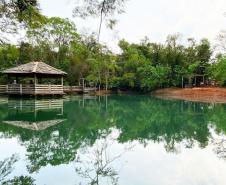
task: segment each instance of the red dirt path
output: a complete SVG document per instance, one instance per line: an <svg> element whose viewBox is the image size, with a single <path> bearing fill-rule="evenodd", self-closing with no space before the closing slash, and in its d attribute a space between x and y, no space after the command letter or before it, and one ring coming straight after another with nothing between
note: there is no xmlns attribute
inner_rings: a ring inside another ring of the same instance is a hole
<svg viewBox="0 0 226 185"><path fill-rule="evenodd" d="M154 92L153 94L158 97L168 99L178 99L192 101L204 102L213 103L226 103L226 88L206 87L204 88L187 88L183 89L175 88L171 88L161 89Z"/></svg>

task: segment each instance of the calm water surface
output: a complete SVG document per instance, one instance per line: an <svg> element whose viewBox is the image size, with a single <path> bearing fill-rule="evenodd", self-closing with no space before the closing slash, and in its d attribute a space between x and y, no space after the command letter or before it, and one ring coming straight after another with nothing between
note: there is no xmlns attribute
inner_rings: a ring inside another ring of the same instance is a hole
<svg viewBox="0 0 226 185"><path fill-rule="evenodd" d="M163 100L145 96L125 96L79 97L73 96L60 99L16 99L0 98L0 184L19 184L28 185L32 184L43 185L86 185L90 184L97 185L218 185L226 185L226 104L215 104L197 103L173 100Z"/></svg>

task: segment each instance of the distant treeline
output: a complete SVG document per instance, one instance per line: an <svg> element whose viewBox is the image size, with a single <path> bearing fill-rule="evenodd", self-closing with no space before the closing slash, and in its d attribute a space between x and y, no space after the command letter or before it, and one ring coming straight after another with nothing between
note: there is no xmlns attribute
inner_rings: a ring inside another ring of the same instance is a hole
<svg viewBox="0 0 226 185"><path fill-rule="evenodd" d="M180 34L169 35L164 44L154 43L146 38L137 44L130 43L124 40L119 41L119 46L121 50L120 54L115 54L109 50L107 46L99 43L97 39L96 35L82 35L77 32L75 24L68 19L64 19L57 17L52 17L48 18L41 14L38 9L36 3L31 4L27 7L21 7L21 4L9 4L5 3L0 5L1 21L1 32L8 34L14 34L18 29L18 25L22 26L25 34L22 40L18 45L14 45L6 41L2 34L0 41L0 70L32 61L42 61L67 72L66 84L71 85L77 84L81 78L85 79L87 84L94 85L104 88L117 88L141 91L150 91L157 88L181 86L182 77L186 77L186 83L192 85L194 75L204 75L209 79L213 79L218 81L220 85L225 85L226 79L226 57L223 55L219 55L216 60L211 60L212 52L210 42L205 38L198 42L190 37L183 46L180 42ZM1 77L1 82L5 81L5 77Z"/></svg>

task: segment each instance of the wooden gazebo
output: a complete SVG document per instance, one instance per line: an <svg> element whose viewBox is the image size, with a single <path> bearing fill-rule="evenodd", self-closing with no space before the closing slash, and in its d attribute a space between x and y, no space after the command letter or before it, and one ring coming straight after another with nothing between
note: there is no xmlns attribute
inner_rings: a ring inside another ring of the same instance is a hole
<svg viewBox="0 0 226 185"><path fill-rule="evenodd" d="M5 87L6 94L13 95L62 95L64 94L63 89L63 77L68 73L65 73L65 72L55 68L43 62L42 62L34 61L36 62L32 62L15 67L2 71L2 73L8 75L8 83ZM58 84L47 83L43 83L43 79L48 79L58 79ZM30 81L25 83L24 80L21 84L19 79L21 79L29 79L30 77ZM1 91L5 88L1 85L0 89Z"/></svg>

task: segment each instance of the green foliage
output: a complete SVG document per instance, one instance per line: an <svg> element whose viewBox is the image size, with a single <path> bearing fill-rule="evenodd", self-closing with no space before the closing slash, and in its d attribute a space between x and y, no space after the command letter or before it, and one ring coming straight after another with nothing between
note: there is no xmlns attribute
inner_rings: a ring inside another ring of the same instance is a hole
<svg viewBox="0 0 226 185"><path fill-rule="evenodd" d="M141 88L149 91L154 89L164 87L164 84L167 84L168 80L168 76L171 68L158 65L159 66L153 66L149 64L148 64L141 67L140 67L138 71L139 71L140 79Z"/></svg>
<svg viewBox="0 0 226 185"><path fill-rule="evenodd" d="M7 37L5 37L5 33L9 34L16 33L23 28L24 30L28 28L33 28L41 26L43 21L47 18L40 13L37 0L0 0L0 20L1 18L0 25L0 30L1 34L0 39L0 43L4 43L7 41Z"/></svg>
<svg viewBox="0 0 226 185"><path fill-rule="evenodd" d="M213 64L209 67L209 72L212 78L217 80L220 84L221 86L226 85L226 58L225 56L221 56L223 57L218 58L217 62Z"/></svg>
<svg viewBox="0 0 226 185"><path fill-rule="evenodd" d="M117 88L130 89L140 91L150 91L157 88L176 86L181 86L181 77L186 76L191 84L192 80L192 76L196 74L204 75L211 64L209 62L211 54L210 44L207 39L203 39L197 44L193 38L188 39L188 44L184 45L180 44L181 34L169 35L167 38L165 44L151 43L148 38L143 39L140 43L135 44L122 40L118 43L121 49L121 53L117 55L112 53L105 45L99 43L99 40L93 35L80 35L77 31L75 24L70 20L57 17L52 17L48 18L40 14L38 7L38 2L35 0L16 0L2 3L0 7L1 19L11 20L16 27L21 23L25 24L26 32L26 42L22 41L18 46L2 44L0 47L0 69L3 69L32 61L42 61L67 72L66 84L73 85L78 85L81 78L85 79L87 84L99 86L99 88ZM77 4L74 13L79 16L84 18L89 16L98 17L111 17L115 12L120 13L123 8L124 0L112 1L113 0L95 1L86 0L81 4ZM115 25L115 21L111 20L111 25ZM216 77L221 80L218 73Z"/></svg>
<svg viewBox="0 0 226 185"><path fill-rule="evenodd" d="M3 182L2 185L35 185L34 180L34 179L28 176L20 176L18 177L14 177L13 179Z"/></svg>
<svg viewBox="0 0 226 185"><path fill-rule="evenodd" d="M12 66L18 61L19 57L19 51L17 47L13 45L5 44L4 45L0 45L0 69L2 70Z"/></svg>
<svg viewBox="0 0 226 185"><path fill-rule="evenodd" d="M67 19L63 19L58 17L52 17L48 19L47 19L44 24L40 27L34 29L30 29L27 33L28 37L29 38L35 42L36 44L43 43L48 43L52 46L53 50L55 48L59 49L64 45L68 45L70 42L75 41L78 39L78 35L76 29L76 28L73 22Z"/></svg>
<svg viewBox="0 0 226 185"><path fill-rule="evenodd" d="M151 43L146 37L140 44L130 44L124 40L119 41L119 45L122 51L118 58L118 64L122 69L118 71L118 75L121 76L121 86L133 88L135 87L139 90L152 90L156 88L174 86L181 86L181 77L184 76L188 77L190 82L193 75L196 74L204 74L208 65L211 54L209 43L205 38L198 44L195 43L194 39L188 39L188 46L186 47L179 44L180 35L168 35L165 45L155 43Z"/></svg>
<svg viewBox="0 0 226 185"><path fill-rule="evenodd" d="M125 143L138 142L145 145L150 142L163 143L167 152L174 152L178 150L182 144L188 148L193 148L197 143L201 147L206 147L209 143L213 146L213 138L219 138L214 136L217 134L221 135L226 133L225 120L225 105L221 104L212 105L204 103L200 103L172 100L163 100L148 96L109 96L105 97L99 97L99 101L74 97L64 100L64 107L63 115L59 114L60 110L52 109L44 110L39 110L35 113L31 111L26 111L30 108L23 107L21 110L8 108L7 104L0 105L1 117L2 122L7 120L36 122L45 121L64 119L64 122L57 125L53 125L43 130L31 130L8 124L0 124L1 138L17 138L22 146L26 147L27 155L27 166L28 172L32 173L37 172L48 165L57 166L61 164L67 164L75 160L79 152L87 147L94 146L99 140L107 137L113 130L117 129L119 134L112 138L123 144ZM0 177L11 173L17 158L15 156L0 163ZM26 99L13 100L10 105L27 102L26 104L33 100Z"/></svg>

